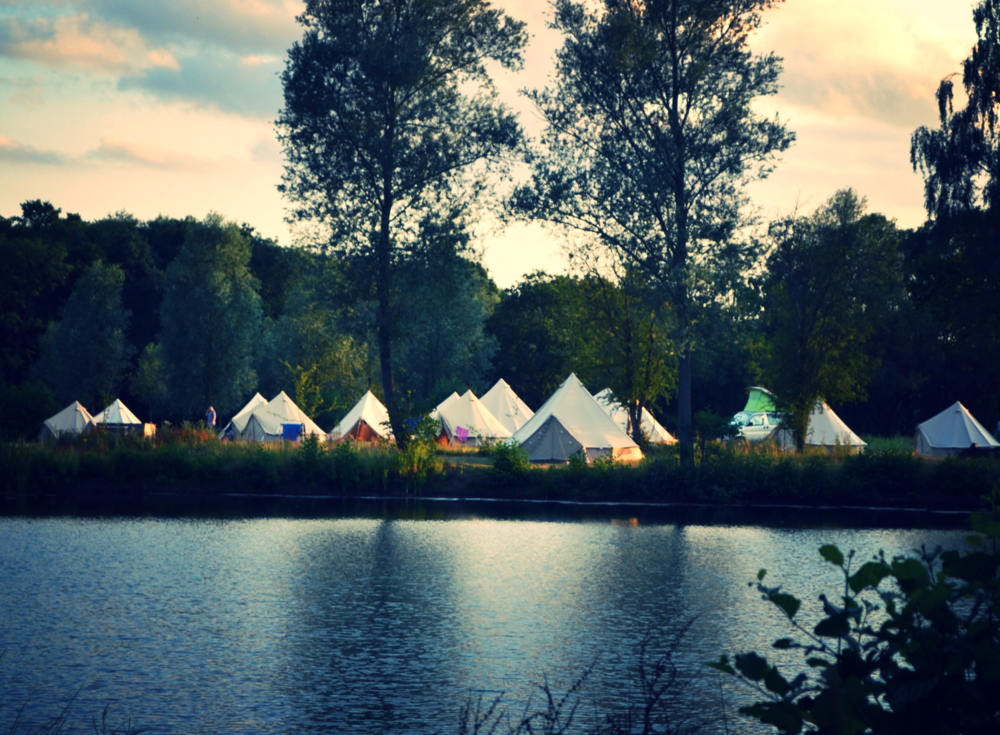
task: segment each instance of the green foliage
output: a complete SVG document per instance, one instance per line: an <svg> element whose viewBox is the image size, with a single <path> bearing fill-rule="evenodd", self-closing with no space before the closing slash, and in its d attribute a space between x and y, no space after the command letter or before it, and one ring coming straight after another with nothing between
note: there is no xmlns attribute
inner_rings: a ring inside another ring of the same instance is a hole
<svg viewBox="0 0 1000 735"><path fill-rule="evenodd" d="M303 39L292 46L282 79L285 105L277 125L287 162L280 190L291 200L293 217L319 225L321 241L361 265L357 275L373 287L378 348L385 402L394 423L402 419L397 406L393 356L397 311L393 281L406 254L421 251L456 202L462 202L460 214L476 211L491 198L483 173L505 170L511 152L520 144L521 133L514 114L498 103L487 66L494 62L507 69L519 68L527 38L522 25L480 0L403 0L391 3L378 0L310 0L298 20L304 28ZM401 425L392 426L397 437L403 436Z"/></svg>
<svg viewBox="0 0 1000 735"><path fill-rule="evenodd" d="M248 267L250 252L249 243L235 224L225 223L220 215L209 215L204 221L188 225L184 246L167 270L162 309L162 331L158 342L173 415L182 418L200 416L210 404L222 414L234 412L257 385L253 365L253 352L260 335L261 305L256 282Z"/></svg>
<svg viewBox="0 0 1000 735"><path fill-rule="evenodd" d="M970 56L963 61L962 82L967 98L966 107L956 112L954 108L954 85L951 75L942 80L936 94L939 110L940 128L934 131L923 126L913 133L911 143L911 161L915 170L922 174L925 180L925 206L931 218L946 219L953 215L980 207L996 209L1000 206L1000 130L997 103L1000 91L1000 4L996 0L981 0L972 12L978 38Z"/></svg>
<svg viewBox="0 0 1000 735"><path fill-rule="evenodd" d="M974 513L970 520L975 533L969 540L973 550L962 551L922 548L916 556L887 558L881 553L855 570L853 550L845 556L835 545L822 546L820 556L839 570L843 587L835 599L821 593L822 618L811 628L796 618L801 601L764 583L765 573L762 569L755 584L764 599L778 607L788 619L797 637L778 639L775 649L801 652L807 668L790 680L765 658L753 652L734 656L735 669L726 655L710 666L747 682L764 699L739 711L792 735L804 730L826 733L909 733L916 732L993 733L1000 731L1000 619L1000 523L997 512L1000 489L998 482L993 489L993 514Z"/></svg>
<svg viewBox="0 0 1000 735"><path fill-rule="evenodd" d="M531 463L527 452L518 442L511 440L497 442L491 449L490 455L493 477L498 480L507 481L519 478L531 469Z"/></svg>
<svg viewBox="0 0 1000 735"><path fill-rule="evenodd" d="M809 416L818 400L841 402L865 399L866 387L880 358L876 347L883 320L903 296L900 245L901 237L894 224L879 215L865 215L866 202L851 189L840 191L808 218L792 218L772 224L770 233L776 244L764 281L769 352L763 372L768 385L777 393L787 414L782 422L793 431L799 452L804 445Z"/></svg>
<svg viewBox="0 0 1000 735"><path fill-rule="evenodd" d="M647 280L656 285L674 309L679 361L679 433L686 457L690 448L691 330L701 306L715 302L737 276L753 265L757 254L754 243L739 243L733 235L745 222L743 185L770 172L777 153L788 147L794 138L776 118L768 119L755 112L756 99L776 92L781 60L773 55L753 56L747 44L773 0L668 2L655 4L597 3L557 0L552 25L567 38L558 54L555 87L528 94L547 123L540 148L532 153L533 179L516 190L511 206L524 219L542 219L569 230L588 243L617 250Z"/></svg>
<svg viewBox="0 0 1000 735"><path fill-rule="evenodd" d="M148 343L142 352L132 373L129 383L130 392L145 404L150 423L159 415L167 399L167 389L165 380L160 347L158 343Z"/></svg>
<svg viewBox="0 0 1000 735"><path fill-rule="evenodd" d="M119 266L96 263L79 279L63 309L61 320L50 327L40 340L40 360L37 370L38 376L53 386L58 399L65 403L76 400L93 407L107 396L116 394L124 378L132 356L132 347L126 338L132 314L122 306L122 289L125 275Z"/></svg>
<svg viewBox="0 0 1000 735"><path fill-rule="evenodd" d="M33 438L37 436L45 420L59 411L63 406L59 405L51 388L41 381L26 381L15 385L8 385L0 382L0 441L6 441Z"/></svg>

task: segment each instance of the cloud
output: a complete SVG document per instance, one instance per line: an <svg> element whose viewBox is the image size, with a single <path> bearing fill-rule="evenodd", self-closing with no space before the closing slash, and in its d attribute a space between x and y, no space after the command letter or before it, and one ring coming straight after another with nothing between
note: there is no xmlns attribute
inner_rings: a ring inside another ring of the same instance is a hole
<svg viewBox="0 0 1000 735"><path fill-rule="evenodd" d="M90 20L85 14L50 18L41 17L24 19L15 17L0 18L0 56L34 61L50 67L60 69L71 68L118 74L134 70L153 67L177 67L172 53L164 49L149 48L139 32L133 29L125 29Z"/></svg>
<svg viewBox="0 0 1000 735"><path fill-rule="evenodd" d="M301 37L302 31L294 19L305 8L302 0L174 0L168 2L149 0L75 0L74 5L110 22L135 29L147 38L155 39L161 43L200 43L242 54L266 52L283 55L292 42Z"/></svg>
<svg viewBox="0 0 1000 735"><path fill-rule="evenodd" d="M182 171L194 173L201 172L210 166L210 162L199 157L174 153L158 147L135 144L108 137L102 137L97 148L84 155L83 160L110 163L120 163L131 164L160 171Z"/></svg>
<svg viewBox="0 0 1000 735"><path fill-rule="evenodd" d="M63 165L67 159L61 154L51 151L43 151L30 146L26 146L0 135L0 160L9 163L21 163L55 165Z"/></svg>
<svg viewBox="0 0 1000 735"><path fill-rule="evenodd" d="M753 45L760 50L774 49L784 60L780 97L787 102L837 117L859 116L911 129L924 124L933 124L935 111L934 93L941 78L957 70L973 37L970 23L968 42L930 17L915 15L903 23L897 10L886 0L812 0L783 5L766 17L767 24Z"/></svg>
<svg viewBox="0 0 1000 735"><path fill-rule="evenodd" d="M272 137L259 140L250 150L251 158L254 162L269 163L280 163L283 161L281 148L277 140Z"/></svg>
<svg viewBox="0 0 1000 735"><path fill-rule="evenodd" d="M9 98L10 105L22 107L27 110L36 109L42 106L44 99L44 88L41 74L26 78L0 78L0 87L10 87L13 91Z"/></svg>
<svg viewBox="0 0 1000 735"><path fill-rule="evenodd" d="M162 99L191 102L198 106L249 117L275 119L283 104L282 89L278 72L281 66L267 63L249 64L233 55L207 50L189 57L182 57L177 69L158 68L149 69L141 73L124 77L119 80L119 88L125 90L140 90Z"/></svg>

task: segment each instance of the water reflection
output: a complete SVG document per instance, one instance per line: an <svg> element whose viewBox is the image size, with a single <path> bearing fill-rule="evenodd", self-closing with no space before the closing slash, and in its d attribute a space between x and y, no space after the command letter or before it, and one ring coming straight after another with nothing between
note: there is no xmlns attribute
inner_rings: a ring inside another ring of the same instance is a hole
<svg viewBox="0 0 1000 735"><path fill-rule="evenodd" d="M678 664L699 682L689 700L709 712L719 702L716 681L705 677L703 662L725 652L764 648L786 631L747 583L762 566L802 599L815 601L818 592L836 578L815 552L822 543L892 555L925 543L960 544L964 531L918 528L910 525L851 527L842 514L796 518L785 511L782 524L742 523L728 510L720 521L705 510L383 502L340 506L331 514L330 502L273 502L212 515L206 504L187 516L170 500L132 515L108 515L107 508L65 507L58 515L21 507L0 518L0 727L13 721L12 708L27 700L28 721L53 713L83 684L76 707L81 722L104 707L160 732L447 732L457 730L457 714L470 692L503 693L514 703L524 703L546 677L560 691L595 662L586 702L596 712L624 705L637 653L648 633L663 642L695 620L679 651Z"/></svg>

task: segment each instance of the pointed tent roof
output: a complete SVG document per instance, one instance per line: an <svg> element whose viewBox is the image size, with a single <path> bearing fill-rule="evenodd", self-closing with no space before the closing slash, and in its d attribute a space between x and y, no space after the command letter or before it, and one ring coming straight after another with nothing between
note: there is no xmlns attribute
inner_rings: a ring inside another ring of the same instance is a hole
<svg viewBox="0 0 1000 735"><path fill-rule="evenodd" d="M592 458L610 452L616 457L624 459L640 459L642 455L637 445L602 408L575 375L571 374L526 424L514 434L513 439L523 446L533 461L564 461L581 448Z"/></svg>
<svg viewBox="0 0 1000 735"><path fill-rule="evenodd" d="M252 412L257 406L266 405L268 402L258 391L250 400L230 421L219 434L220 440L226 433L231 426L236 433L240 434L244 431L249 420Z"/></svg>
<svg viewBox="0 0 1000 735"><path fill-rule="evenodd" d="M819 401L810 415L805 444L809 446L819 446L831 448L837 446L850 448L854 452L859 452L867 445L861 438L850 429L825 401ZM779 427L772 434L780 446L784 449L789 449L795 447L791 431Z"/></svg>
<svg viewBox="0 0 1000 735"><path fill-rule="evenodd" d="M99 413L93 415L92 421L96 425L143 426L143 422L136 417L119 399L115 401Z"/></svg>
<svg viewBox="0 0 1000 735"><path fill-rule="evenodd" d="M366 440L370 437L362 428L363 424L369 427L374 434L385 439L392 439L392 432L388 425L389 421L389 415L386 408L369 389L341 421L330 433L336 436L345 437L352 434L356 439Z"/></svg>
<svg viewBox="0 0 1000 735"><path fill-rule="evenodd" d="M77 400L68 406L43 422L43 434L47 433L53 437L63 433L79 434L93 421L93 417Z"/></svg>
<svg viewBox="0 0 1000 735"><path fill-rule="evenodd" d="M284 434L282 424L303 424L305 434L314 434L323 440L327 436L283 391L266 404L259 405L252 410L248 419L247 426L253 436L247 437L253 440L261 441L271 437L280 437Z"/></svg>
<svg viewBox="0 0 1000 735"><path fill-rule="evenodd" d="M470 437L486 439L511 438L512 434L482 403L469 389L460 398L447 400L438 407L443 426L451 437L455 436L459 427L467 430Z"/></svg>
<svg viewBox="0 0 1000 735"><path fill-rule="evenodd" d="M617 424L627 433L630 419L628 410L621 404L615 401L610 388L606 388L595 396L595 400L599 403ZM641 415L641 429L650 442L657 443L673 444L678 442L652 415L644 406Z"/></svg>
<svg viewBox="0 0 1000 735"><path fill-rule="evenodd" d="M773 400L773 393L762 387L748 387L749 392L748 399L743 411L748 413L765 412L775 412L776 410Z"/></svg>
<svg viewBox="0 0 1000 735"><path fill-rule="evenodd" d="M969 412L961 402L957 402L949 408L917 426L915 438L915 447L918 454L933 456L944 456L968 449L974 444L980 447L996 447L1000 445L978 421Z"/></svg>
<svg viewBox="0 0 1000 735"><path fill-rule="evenodd" d="M459 399L460 397L458 393L453 391L454 392L440 403L431 411L430 416L433 419L440 419L442 409L443 409L452 402Z"/></svg>
<svg viewBox="0 0 1000 735"><path fill-rule="evenodd" d="M505 380L501 379L479 400L511 433L516 432L535 414L517 395Z"/></svg>

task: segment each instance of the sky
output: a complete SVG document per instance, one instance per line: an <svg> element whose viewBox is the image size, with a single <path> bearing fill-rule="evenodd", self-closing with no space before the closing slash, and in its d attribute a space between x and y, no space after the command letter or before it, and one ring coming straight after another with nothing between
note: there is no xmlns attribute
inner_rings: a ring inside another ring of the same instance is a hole
<svg viewBox="0 0 1000 735"><path fill-rule="evenodd" d="M280 78L289 46L302 35L294 18L305 5L299 0L0 0L0 216L19 216L21 202L38 199L93 221L122 210L142 219L220 213L286 245L294 240L284 220L286 205L276 188L282 175L282 156L273 125L283 101ZM796 210L809 212L840 188L851 187L867 198L869 211L883 213L903 227L918 227L924 220L921 180L909 162L909 139L916 127L937 125L934 92L942 78L958 71L976 38L970 12L976 0L788 0L765 13L765 25L751 41L755 52L773 51L785 60L780 92L757 103L761 114L778 114L798 136L769 180L752 185L750 193L764 220ZM502 289L534 270L564 271L566 262L560 233L535 225L514 225L500 232L484 223L476 241L486 267ZM547 27L549 4L536 0L495 0L509 15L526 22L531 35L524 71L497 79L502 96L519 114L529 134L540 129L530 104L516 91L545 86L560 36Z"/></svg>

